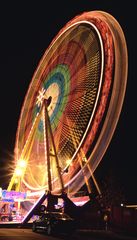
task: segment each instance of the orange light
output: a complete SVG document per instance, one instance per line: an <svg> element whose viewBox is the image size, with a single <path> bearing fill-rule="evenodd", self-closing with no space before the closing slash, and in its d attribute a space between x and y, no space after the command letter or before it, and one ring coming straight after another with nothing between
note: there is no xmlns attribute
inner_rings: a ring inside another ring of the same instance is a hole
<svg viewBox="0 0 137 240"><path fill-rule="evenodd" d="M27 163L24 159L20 159L18 163L17 162L18 167L23 168L25 168L27 164Z"/></svg>
<svg viewBox="0 0 137 240"><path fill-rule="evenodd" d="M67 161L66 159L66 164L69 165L71 164L71 160L69 158Z"/></svg>
<svg viewBox="0 0 137 240"><path fill-rule="evenodd" d="M15 173L16 176L22 176L23 172L22 169L18 168L16 168Z"/></svg>

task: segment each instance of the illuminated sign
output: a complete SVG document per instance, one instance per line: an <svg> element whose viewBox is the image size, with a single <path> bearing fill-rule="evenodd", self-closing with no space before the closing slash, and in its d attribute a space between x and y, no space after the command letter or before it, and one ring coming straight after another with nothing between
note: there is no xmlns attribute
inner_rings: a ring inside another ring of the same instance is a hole
<svg viewBox="0 0 137 240"><path fill-rule="evenodd" d="M22 199L20 200L26 199L26 195L28 195L24 192L20 192L12 191L2 190L2 193L1 198L4 199L14 199L12 200Z"/></svg>

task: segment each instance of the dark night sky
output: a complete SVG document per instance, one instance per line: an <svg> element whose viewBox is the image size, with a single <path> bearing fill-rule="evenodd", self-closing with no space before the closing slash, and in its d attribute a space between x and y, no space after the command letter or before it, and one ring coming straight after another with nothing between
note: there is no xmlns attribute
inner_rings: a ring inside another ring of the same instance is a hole
<svg viewBox="0 0 137 240"><path fill-rule="evenodd" d="M117 177L119 182L124 188L129 202L137 203L137 175L136 138L137 122L135 102L136 100L136 90L135 55L137 51L135 36L135 3L125 1L105 0L85 0L45 1L12 1L0 3L0 90L0 101L1 105L0 124L0 160L1 172L0 185L6 189L9 179L5 176L9 173L6 168L8 164L12 163L12 158L14 147L17 125L25 95L34 72L40 60L51 41L62 27L70 20L77 15L85 11L101 10L112 14L118 21L123 29L127 41L129 60L128 80L126 94L122 111L116 130L108 149L100 165L95 174L99 175L102 178L111 171Z"/></svg>

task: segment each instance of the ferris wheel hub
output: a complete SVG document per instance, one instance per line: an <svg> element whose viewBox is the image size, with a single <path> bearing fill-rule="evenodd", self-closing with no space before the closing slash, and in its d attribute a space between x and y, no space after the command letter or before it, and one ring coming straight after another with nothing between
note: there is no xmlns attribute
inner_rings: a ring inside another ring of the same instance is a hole
<svg viewBox="0 0 137 240"><path fill-rule="evenodd" d="M47 107L49 107L50 103L51 105L52 97L50 96L49 95L48 99L45 99L47 103Z"/></svg>

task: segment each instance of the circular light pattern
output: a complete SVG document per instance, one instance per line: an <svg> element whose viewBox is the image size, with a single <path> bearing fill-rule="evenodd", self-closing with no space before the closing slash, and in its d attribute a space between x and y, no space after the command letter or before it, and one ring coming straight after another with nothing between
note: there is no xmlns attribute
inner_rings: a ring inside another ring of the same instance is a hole
<svg viewBox="0 0 137 240"><path fill-rule="evenodd" d="M47 98L47 109L58 158L64 184L66 189L69 185L71 191L75 192L84 184L83 169L81 170L81 162L84 156L88 161L83 167L87 177L95 170L107 148L113 134L121 109L125 93L127 72L122 70L127 68L127 54L126 45L123 33L117 21L108 13L94 11L81 14L70 21L58 34L51 43L40 62L33 77L24 101L18 126L15 149L15 157L18 162L23 152L28 162L26 170L23 179L22 188L26 187L31 190L39 190L48 188L47 161L45 153L45 124L43 115L41 111L43 100ZM51 172L53 192L58 192L60 188L60 184L58 178L58 173L54 157L55 156L51 156ZM52 143L49 139L49 151L52 152ZM122 66L122 56L125 56L125 66ZM111 121L111 127L107 128L105 124ZM120 72L117 63L121 66ZM121 79L121 87L118 80ZM115 37L116 31L118 35ZM122 50L118 49L122 46ZM119 55L119 59L115 58Z"/></svg>

